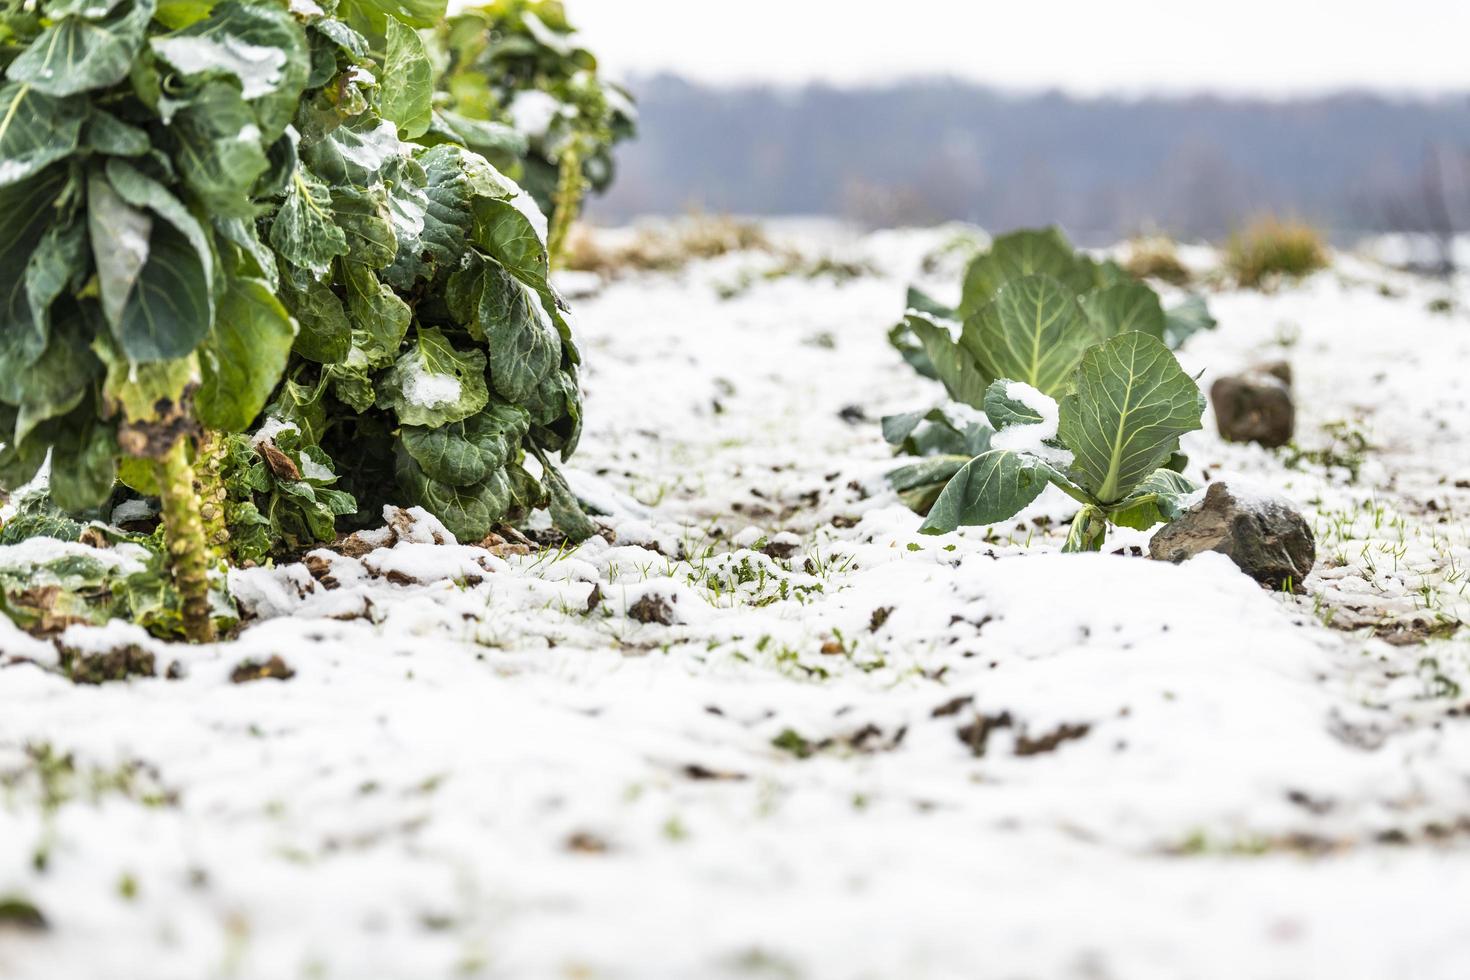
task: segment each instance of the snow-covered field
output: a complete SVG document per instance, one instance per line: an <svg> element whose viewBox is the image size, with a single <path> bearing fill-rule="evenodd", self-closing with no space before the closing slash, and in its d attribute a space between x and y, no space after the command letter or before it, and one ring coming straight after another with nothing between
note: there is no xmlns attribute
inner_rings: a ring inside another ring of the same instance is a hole
<svg viewBox="0 0 1470 980"><path fill-rule="evenodd" d="M1319 564L1302 597L1268 593L1214 554L1176 567L1127 555L1147 534L1116 532L1105 555L1058 556L1069 500L1052 490L1011 524L930 538L887 489L879 416L941 400L885 343L908 281L942 233L802 234L800 245L886 270L845 284L783 278L721 300L718 287L769 261L749 253L698 264L683 274L619 279L574 303L587 352L588 429L571 475L611 533L572 551L519 555L443 544L432 519L400 511L362 559L320 551L309 564L235 573L232 587L257 618L233 641L202 649L164 646L127 627L71 630L68 644L101 649L134 641L177 677L78 687L44 667L56 653L1 621L0 896L38 910L46 927L0 924L0 977L16 980L428 980L432 978L964 978L1460 980L1470 975L1470 637L1454 625L1470 618L1470 296L1341 255L1335 269L1277 293L1212 293L1219 331L1192 339L1180 359L1208 380L1258 360L1290 359L1296 374L1299 454L1221 443L1211 424L1185 441L1195 478L1246 480L1295 498L1317 531ZM277 656L295 676L232 683L237 667ZM930 285L956 290L955 269Z"/></svg>

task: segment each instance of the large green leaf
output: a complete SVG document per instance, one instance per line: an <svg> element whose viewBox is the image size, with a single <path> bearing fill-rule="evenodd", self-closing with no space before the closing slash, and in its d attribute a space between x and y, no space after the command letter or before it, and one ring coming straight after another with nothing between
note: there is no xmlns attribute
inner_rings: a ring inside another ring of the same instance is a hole
<svg viewBox="0 0 1470 980"><path fill-rule="evenodd" d="M131 206L119 195L101 170L92 170L87 184L88 226L103 311L109 323L115 328L121 325L129 299L148 260L153 220L148 211Z"/></svg>
<svg viewBox="0 0 1470 980"><path fill-rule="evenodd" d="M411 187L393 188L389 205L398 205L395 226L400 237L395 263L384 273L387 281L405 292L420 282L438 282L442 275L458 268L475 225L475 201L484 197L510 199L515 193L515 186L482 159L456 146L442 145L420 152L417 160L424 174L421 200Z"/></svg>
<svg viewBox="0 0 1470 980"><path fill-rule="evenodd" d="M515 512L534 504L528 493L528 486L518 466L493 470L484 481L470 486L457 487L430 478L400 443L395 460L395 475L400 490L408 503L424 507L442 521L458 540L479 541L490 533L494 526Z"/></svg>
<svg viewBox="0 0 1470 980"><path fill-rule="evenodd" d="M372 113L365 113L347 125L340 125L320 134L306 134L301 147L302 156L315 174L333 186L345 185L366 186L372 183L392 160L408 154L411 148L399 139L396 128L392 122L375 118Z"/></svg>
<svg viewBox="0 0 1470 980"><path fill-rule="evenodd" d="M271 244L284 259L318 278L326 274L334 258L349 252L345 233L336 223L332 210L332 198L328 187L303 167L298 167L291 178L285 198L272 221L269 236Z"/></svg>
<svg viewBox="0 0 1470 980"><path fill-rule="evenodd" d="M115 332L126 356L136 363L180 358L193 351L208 333L213 321L213 251L205 230L169 190L115 157L107 162L106 172L111 188L129 205L150 210L155 217L148 242L147 260L132 289Z"/></svg>
<svg viewBox="0 0 1470 980"><path fill-rule="evenodd" d="M549 274L546 246L547 224L531 197L523 192L512 199L481 197L475 200L475 238L478 244L516 277L536 285L544 284Z"/></svg>
<svg viewBox="0 0 1470 980"><path fill-rule="evenodd" d="M393 18L412 28L421 29L435 26L445 14L447 0L343 0L337 6L337 15L351 27L372 40L384 39L388 18Z"/></svg>
<svg viewBox="0 0 1470 980"><path fill-rule="evenodd" d="M347 312L353 328L353 350L362 354L364 368L379 369L392 364L397 358L412 317L412 312L405 302L387 285L380 282L371 270L359 263L341 263L347 296Z"/></svg>
<svg viewBox="0 0 1470 980"><path fill-rule="evenodd" d="M1070 288L1074 294L1092 287L1093 274L1090 265L1076 256L1070 244L1057 228L1041 230L1024 230L997 237L988 251L976 257L967 270L959 312L961 316L968 316L982 309L1002 286L1014 279L1034 275L1048 275Z"/></svg>
<svg viewBox="0 0 1470 980"><path fill-rule="evenodd" d="M50 229L61 217L56 206L72 184L64 167L53 167L25 181L0 187L0 376L22 370L40 356L47 343L46 323L36 313L27 285L29 263Z"/></svg>
<svg viewBox="0 0 1470 980"><path fill-rule="evenodd" d="M71 155L79 146L82 125L88 111L84 99L58 99L44 94L28 84L12 82L0 86L0 188L35 175L52 163Z"/></svg>
<svg viewBox="0 0 1470 980"><path fill-rule="evenodd" d="M80 403L101 371L101 365L88 347L91 324L86 321L82 308L68 297L57 304L50 337L41 356L24 370L12 372L0 372L0 400L18 407L14 436L17 442L24 442L36 427L47 420L68 413Z"/></svg>
<svg viewBox="0 0 1470 980"><path fill-rule="evenodd" d="M548 378L561 367L562 349L559 334L538 292L501 268L490 264L486 271L477 320L489 345L491 378L497 392L510 403L524 404L530 401Z"/></svg>
<svg viewBox="0 0 1470 980"><path fill-rule="evenodd" d="M50 497L61 510L76 513L99 505L107 499L116 481L118 449L113 429L96 418L89 403L69 416L60 427L52 452L49 485Z"/></svg>
<svg viewBox="0 0 1470 980"><path fill-rule="evenodd" d="M292 120L308 73L306 34L286 9L269 4L229 2L215 5L208 18L168 35L154 38L150 41L153 52L184 78L224 74L235 77L243 99L251 104L260 130L254 141L272 143Z"/></svg>
<svg viewBox="0 0 1470 980"><path fill-rule="evenodd" d="M1204 396L1160 340L1134 331L1114 338L1087 351L1077 371L1074 390L1061 401L1059 438L1075 456L1070 475L1105 506L1122 500L1171 456L1183 434L1201 428Z"/></svg>
<svg viewBox="0 0 1470 980"><path fill-rule="evenodd" d="M503 403L495 403L485 410L462 421L439 427L404 426L401 435L403 446L428 477L451 486L466 486L482 482L495 470L502 468L515 460L530 425L529 415L520 407Z"/></svg>
<svg viewBox="0 0 1470 980"><path fill-rule="evenodd" d="M287 278L282 281L280 292L281 299L298 324L299 329L294 346L295 353L308 360L324 364L335 364L346 360L352 347L352 327L342 302L326 283L315 279L310 280L300 289Z"/></svg>
<svg viewBox="0 0 1470 980"><path fill-rule="evenodd" d="M952 406L883 417L881 421L882 432L886 441L898 448L901 453L919 456L946 455L960 455L968 459L989 449L993 430L985 420L966 408L960 412Z"/></svg>
<svg viewBox="0 0 1470 980"><path fill-rule="evenodd" d="M244 102L233 84L220 80L207 83L175 112L168 130L176 142L175 153L176 163L185 183L213 215L252 217L255 211L250 191L269 166L266 147L251 107Z"/></svg>
<svg viewBox="0 0 1470 980"><path fill-rule="evenodd" d="M49 26L10 64L7 74L11 81L27 83L45 94L62 97L114 85L128 76L154 10L154 0L134 0L100 22L78 15L66 16Z"/></svg>
<svg viewBox="0 0 1470 980"><path fill-rule="evenodd" d="M985 369L990 378L1007 378L1026 382L1046 394L1056 397L1066 389L1085 350L1102 338L1085 317L1073 291L1048 275L1029 275L1010 280L997 291L992 301L967 320L960 342Z"/></svg>
<svg viewBox="0 0 1470 980"><path fill-rule="evenodd" d="M1089 320L1102 337L1109 337L1132 331L1138 331L1164 340L1165 316L1157 294L1146 284L1130 280L1102 287L1083 295L1079 301Z"/></svg>
<svg viewBox="0 0 1470 980"><path fill-rule="evenodd" d="M488 403L488 391L485 380L485 354L481 351L458 352L438 329L420 328L414 343L401 355L379 384L378 407L392 409L402 425L439 426L465 419L481 411Z"/></svg>
<svg viewBox="0 0 1470 980"><path fill-rule="evenodd" d="M1009 519L1037 498L1050 480L1050 467L1036 458L1006 450L991 450L976 457L961 467L936 500L920 530L929 534L947 533L961 526L986 525Z"/></svg>
<svg viewBox="0 0 1470 980"><path fill-rule="evenodd" d="M416 139L427 130L431 122L433 79L430 62L422 41L416 31L406 26L396 18L390 16L386 22L386 51L380 79L381 93L379 111L383 117L396 123L403 139Z"/></svg>
<svg viewBox="0 0 1470 980"><path fill-rule="evenodd" d="M341 186L333 189L331 196L334 218L345 237L350 261L360 263L374 270L383 268L392 262L397 250L397 241L391 221L386 191L380 184L368 187Z"/></svg>
<svg viewBox="0 0 1470 980"><path fill-rule="evenodd" d="M1179 349L1193 334L1206 330L1214 329L1218 323L1210 313L1204 299L1196 295L1191 295L1165 313L1164 340L1171 349Z"/></svg>
<svg viewBox="0 0 1470 980"><path fill-rule="evenodd" d="M83 146L98 153L115 156L136 157L147 155L153 147L151 138L145 130L124 121L93 104L80 140Z"/></svg>
<svg viewBox="0 0 1470 980"><path fill-rule="evenodd" d="M63 293L78 286L87 274L86 252L87 230L82 220L73 218L54 224L47 228L27 262L25 272L25 289L33 323L38 330L45 331L49 328L51 306Z"/></svg>
<svg viewBox="0 0 1470 980"><path fill-rule="evenodd" d="M231 280L219 303L213 330L199 353L202 383L195 399L198 419L209 428L230 432L244 431L254 422L283 374L296 334L296 323L264 281L238 278Z"/></svg>

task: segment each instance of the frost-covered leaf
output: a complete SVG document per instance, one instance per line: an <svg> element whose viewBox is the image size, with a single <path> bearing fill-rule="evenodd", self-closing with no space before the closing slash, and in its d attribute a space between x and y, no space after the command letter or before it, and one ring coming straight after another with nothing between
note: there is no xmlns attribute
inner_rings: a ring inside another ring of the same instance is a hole
<svg viewBox="0 0 1470 980"><path fill-rule="evenodd" d="M1101 337L1109 337L1131 331L1139 331L1163 340L1165 330L1165 316L1157 294L1147 284L1131 280L1102 287L1085 294L1079 300L1088 318Z"/></svg>
<svg viewBox="0 0 1470 980"><path fill-rule="evenodd" d="M982 526L1009 519L1037 498L1048 483L1050 467L1036 458L1005 450L990 450L965 463L948 483L934 504L920 530L928 534L948 533L961 526Z"/></svg>
<svg viewBox="0 0 1470 980"><path fill-rule="evenodd" d="M438 427L404 426L401 437L406 450L429 478L454 486L468 486L485 480L491 472L507 465L517 457L521 443L529 429L530 419L526 412L517 406L494 402L485 410L465 420Z"/></svg>
<svg viewBox="0 0 1470 980"><path fill-rule="evenodd" d="M515 187L486 162L456 146L443 145L424 150L416 157L424 175L419 199L412 188L392 189L389 204L399 203L400 217L395 223L399 233L399 249L394 263L385 273L385 279L399 289L411 290L417 282L440 282L442 274L458 268L475 225L475 201L481 197L512 198Z"/></svg>
<svg viewBox="0 0 1470 980"><path fill-rule="evenodd" d="M78 98L60 99L49 96L27 84L9 82L0 87L0 188L33 176L55 161L69 157L79 146L83 122L87 115L86 101Z"/></svg>
<svg viewBox="0 0 1470 980"><path fill-rule="evenodd" d="M386 191L380 184L369 187L342 186L332 189L331 198L334 219L345 237L348 259L374 270L381 269L392 262L397 250L397 240L391 222Z"/></svg>
<svg viewBox="0 0 1470 980"><path fill-rule="evenodd" d="M1037 408L1018 397L1013 396L1012 386L1016 383L1009 378L996 380L987 390L984 403L985 413L991 424L998 431L1014 425L1036 425L1046 421Z"/></svg>
<svg viewBox="0 0 1470 980"><path fill-rule="evenodd" d="M1047 395L1058 396L1066 389L1085 350L1102 338L1087 320L1073 291L1049 275L1029 275L1011 279L1001 286L989 303L967 320L960 341L991 378L1008 378L1026 382Z"/></svg>
<svg viewBox="0 0 1470 980"><path fill-rule="evenodd" d="M399 139L396 128L391 122L374 118L371 113L363 113L360 119L334 128L313 138L303 138L301 154L314 173L331 185L369 186L376 179L391 160L407 154L411 148Z"/></svg>
<svg viewBox="0 0 1470 980"><path fill-rule="evenodd" d="M296 333L296 323L264 281L240 278L231 280L219 303L213 330L199 352L202 383L196 397L197 418L209 428L227 432L243 431L255 420L283 374Z"/></svg>
<svg viewBox="0 0 1470 980"><path fill-rule="evenodd" d="M1147 530L1158 524L1173 520L1183 513L1188 498L1198 490L1198 486L1180 474L1167 469L1159 469L1148 477L1116 507L1109 512L1108 517L1115 524L1140 530Z"/></svg>
<svg viewBox="0 0 1470 980"><path fill-rule="evenodd" d="M1116 503L1132 491L1176 450L1181 435L1200 428L1205 399L1192 379L1183 371L1161 340L1135 332L1117 336L1087 351L1078 369L1073 391L1061 401L1059 438L1075 456L1070 472L1076 481L1104 505Z"/></svg>
<svg viewBox="0 0 1470 980"><path fill-rule="evenodd" d="M386 21L386 53L382 66L380 112L383 117L396 123L403 139L415 139L423 134L430 126L433 79L428 55L418 33L390 15Z"/></svg>
<svg viewBox="0 0 1470 980"><path fill-rule="evenodd" d="M438 329L420 328L414 342L380 381L377 407L392 409L402 425L439 426L462 420L481 411L488 404L488 392L485 380L485 354L481 351L458 352Z"/></svg>
<svg viewBox="0 0 1470 980"><path fill-rule="evenodd" d="M66 16L47 27L10 65L7 74L10 81L27 83L43 94L62 97L113 85L127 77L154 10L154 0L132 0L105 19L94 21L79 15Z"/></svg>

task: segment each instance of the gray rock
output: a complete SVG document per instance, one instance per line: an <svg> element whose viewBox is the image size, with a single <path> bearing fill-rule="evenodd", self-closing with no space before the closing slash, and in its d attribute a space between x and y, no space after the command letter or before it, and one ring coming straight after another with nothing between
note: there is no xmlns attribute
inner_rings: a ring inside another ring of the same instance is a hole
<svg viewBox="0 0 1470 980"><path fill-rule="evenodd" d="M1255 442L1267 447L1281 446L1290 442L1294 433L1295 411L1290 388L1277 373L1254 372L1248 374L1222 377L1212 384L1211 398L1220 435L1226 440L1236 442Z"/></svg>
<svg viewBox="0 0 1470 980"><path fill-rule="evenodd" d="M1202 502L1156 532L1149 544L1150 558L1178 563L1208 550L1223 553L1252 578L1275 589L1289 583L1296 591L1312 568L1316 558L1314 537L1305 519L1286 501L1278 497L1233 492L1225 483L1211 483Z"/></svg>

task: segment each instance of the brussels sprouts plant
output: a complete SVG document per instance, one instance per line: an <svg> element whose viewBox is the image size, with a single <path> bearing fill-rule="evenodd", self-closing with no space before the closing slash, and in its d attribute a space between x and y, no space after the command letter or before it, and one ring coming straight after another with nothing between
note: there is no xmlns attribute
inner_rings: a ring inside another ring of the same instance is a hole
<svg viewBox="0 0 1470 980"><path fill-rule="evenodd" d="M575 30L558 0L495 0L449 17L434 35L445 69L438 81L442 106L437 129L426 139L450 138L480 152L520 181L550 218L549 249L555 265L586 190L603 191L614 177L614 145L636 134L636 112L627 91L599 77L596 56L575 42Z"/></svg>

